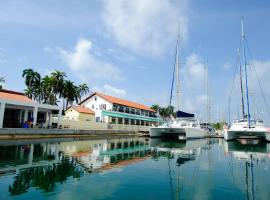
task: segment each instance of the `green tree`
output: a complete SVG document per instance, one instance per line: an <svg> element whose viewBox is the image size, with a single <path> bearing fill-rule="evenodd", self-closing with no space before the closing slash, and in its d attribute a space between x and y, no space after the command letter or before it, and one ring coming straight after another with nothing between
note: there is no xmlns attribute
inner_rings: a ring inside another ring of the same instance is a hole
<svg viewBox="0 0 270 200"><path fill-rule="evenodd" d="M38 94L36 93L39 89L41 81L41 77L39 73L34 71L34 70L30 68L23 70L22 78L23 76L25 79L25 83L27 87L27 96L32 99L36 100L36 99L38 96Z"/></svg>
<svg viewBox="0 0 270 200"><path fill-rule="evenodd" d="M160 113L158 114L163 118L167 118L171 116L171 115L174 116L175 116L174 106L173 108L173 106L161 107L158 105L152 105L151 108L156 111Z"/></svg>
<svg viewBox="0 0 270 200"><path fill-rule="evenodd" d="M66 110L70 104L72 106L74 101L76 101L78 104L79 99L79 95L78 88L72 81L68 80L64 82L64 86L63 97L65 98L66 102Z"/></svg>
<svg viewBox="0 0 270 200"><path fill-rule="evenodd" d="M2 83L5 83L5 78L4 77L0 77L0 89L4 88L3 87Z"/></svg>
<svg viewBox="0 0 270 200"><path fill-rule="evenodd" d="M89 86L88 88L87 84L82 84L78 86L79 99L81 102L81 98L84 94L85 96L89 91Z"/></svg>

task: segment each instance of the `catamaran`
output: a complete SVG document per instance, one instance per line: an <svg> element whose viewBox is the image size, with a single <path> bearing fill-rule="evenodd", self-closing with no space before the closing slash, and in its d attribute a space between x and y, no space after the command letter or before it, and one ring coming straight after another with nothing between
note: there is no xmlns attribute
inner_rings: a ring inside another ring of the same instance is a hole
<svg viewBox="0 0 270 200"><path fill-rule="evenodd" d="M173 79L173 83L174 81L174 77L176 77L176 87L177 107L176 118L172 117L171 116L172 119L168 122L161 125L157 127L151 127L149 131L150 133L150 137L175 137L181 140L191 139L196 138L202 138L207 136L207 131L201 127L201 126L198 120L196 120L194 114L189 113L185 112L179 110L180 106L180 97L179 76L179 33L178 36L178 40L177 38L175 65ZM170 102L170 106L171 104L173 87L172 83Z"/></svg>
<svg viewBox="0 0 270 200"><path fill-rule="evenodd" d="M240 73L239 77L240 77L241 102L242 114L242 119L234 120L231 126L224 134L224 139L227 140L231 140L240 138L261 139L266 139L266 131L267 131L262 120L258 119L251 119L250 110L249 96L248 81L247 73L246 50L246 41L244 33L243 17L241 23L241 28L242 28L240 48L238 50L239 69ZM243 88L244 84L243 83L242 72L244 69L245 81L245 97L244 96ZM246 104L245 106L244 98L247 98L246 99ZM246 114L245 107L247 107L247 112ZM243 63L242 61L243 58Z"/></svg>

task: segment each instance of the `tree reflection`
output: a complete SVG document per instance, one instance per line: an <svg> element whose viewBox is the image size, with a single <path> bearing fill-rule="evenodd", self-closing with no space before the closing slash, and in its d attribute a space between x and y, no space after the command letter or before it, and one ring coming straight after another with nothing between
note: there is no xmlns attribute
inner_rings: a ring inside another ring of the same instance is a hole
<svg viewBox="0 0 270 200"><path fill-rule="evenodd" d="M84 175L84 171L76 165L74 159L69 159L63 158L60 163L54 164L49 166L37 167L33 167L25 170L21 170L14 180L13 184L9 186L9 191L11 195L18 195L26 192L31 187L35 187L44 190L44 192L50 192L55 191L56 187L56 183L62 183L66 181L68 177L79 178Z"/></svg>

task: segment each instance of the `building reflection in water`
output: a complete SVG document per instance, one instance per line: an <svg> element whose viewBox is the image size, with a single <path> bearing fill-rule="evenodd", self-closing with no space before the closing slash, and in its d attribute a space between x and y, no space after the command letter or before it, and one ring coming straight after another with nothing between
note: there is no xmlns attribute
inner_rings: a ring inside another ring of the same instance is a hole
<svg viewBox="0 0 270 200"><path fill-rule="evenodd" d="M56 183L64 183L68 177L77 178L89 173L103 171L141 161L149 157L150 153L148 142L142 138L123 138L100 140L86 140L65 142L49 143L24 144L0 146L0 175L11 174L15 174L13 184L9 186L10 195L18 195L27 192L30 187L38 188L46 192L50 192L55 191Z"/></svg>

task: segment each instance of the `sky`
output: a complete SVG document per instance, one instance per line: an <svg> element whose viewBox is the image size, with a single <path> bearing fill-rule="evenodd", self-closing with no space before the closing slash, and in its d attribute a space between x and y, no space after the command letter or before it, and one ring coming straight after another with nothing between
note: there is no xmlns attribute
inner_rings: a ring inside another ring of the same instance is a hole
<svg viewBox="0 0 270 200"><path fill-rule="evenodd" d="M212 120L228 119L229 96L231 96L231 118L237 118L240 112L239 87L234 79L241 31L240 17L244 16L244 30L252 55L250 63L254 63L258 77L264 91L263 97L256 77L250 64L249 74L252 114L270 121L270 115L264 102L270 98L269 78L270 72L270 36L270 2L265 0L258 1L246 0L235 1L231 0L138 0L134 1L122 0L76 1L70 0L60 1L46 0L48 1L14 0L6 1L0 0L0 77L4 76L6 80L4 88L23 92L25 88L22 70L28 68L32 68L44 76L56 69L65 72L70 80L78 84L87 83L91 91L98 91L147 105L159 104L165 106L169 104L169 98L178 29L180 32L180 73L181 109L186 111L193 112L201 119L206 119L209 110ZM207 109L207 97L210 98L211 108Z"/></svg>

